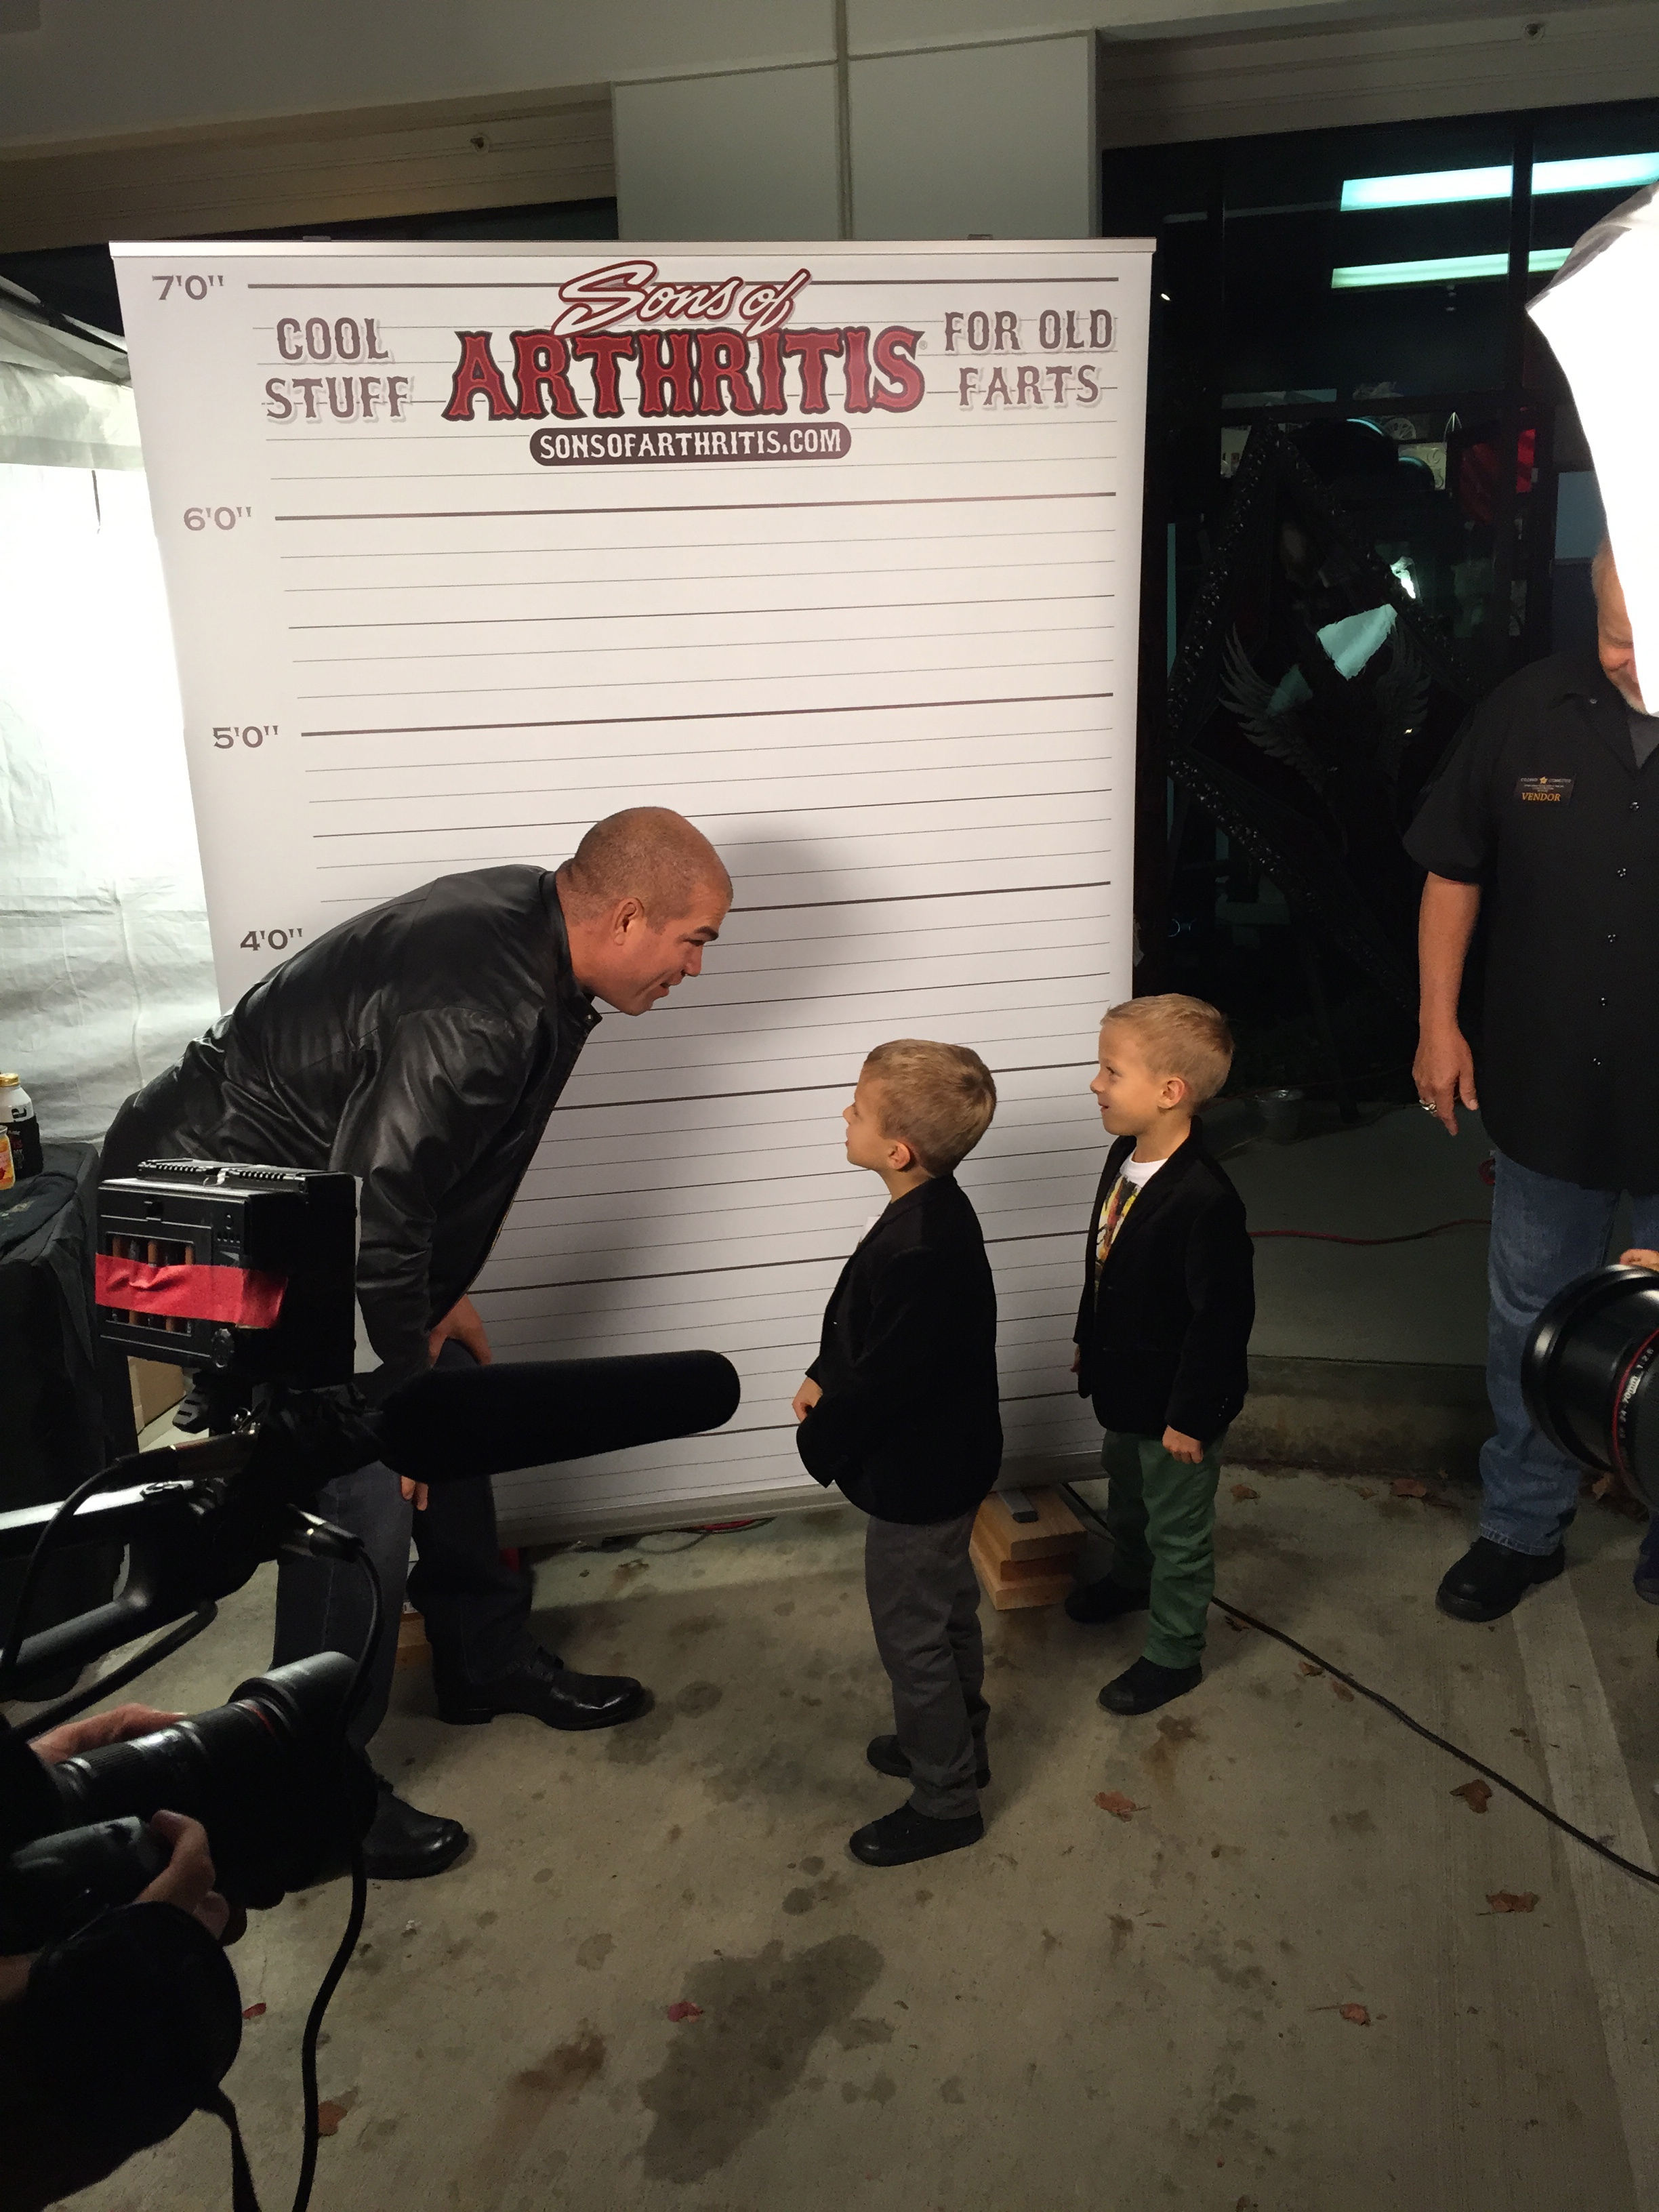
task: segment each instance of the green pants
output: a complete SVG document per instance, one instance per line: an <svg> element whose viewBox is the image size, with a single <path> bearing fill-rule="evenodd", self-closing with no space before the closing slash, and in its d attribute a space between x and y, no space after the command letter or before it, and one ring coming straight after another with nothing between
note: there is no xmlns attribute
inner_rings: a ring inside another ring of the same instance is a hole
<svg viewBox="0 0 1659 2212"><path fill-rule="evenodd" d="M1103 1441L1101 1466L1110 1484L1104 1521L1115 1547L1109 1577L1127 1588L1150 1591L1150 1620L1144 1655L1158 1665L1178 1669L1197 1664L1204 1648L1206 1613L1214 1588L1213 1543L1214 1509L1224 1435L1214 1440L1200 1462L1193 1466L1173 1458L1158 1437L1109 1431Z"/></svg>

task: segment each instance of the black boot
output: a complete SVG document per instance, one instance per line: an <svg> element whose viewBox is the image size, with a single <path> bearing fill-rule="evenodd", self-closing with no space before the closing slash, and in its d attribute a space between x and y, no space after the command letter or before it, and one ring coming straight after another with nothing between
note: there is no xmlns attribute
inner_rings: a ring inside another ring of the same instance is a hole
<svg viewBox="0 0 1659 2212"><path fill-rule="evenodd" d="M369 1880L404 1881L428 1877L443 1872L459 1856L470 1840L466 1830L454 1820L422 1813L395 1796L391 1782L377 1774L378 1800L375 1814L364 1841L365 1870Z"/></svg>
<svg viewBox="0 0 1659 2212"><path fill-rule="evenodd" d="M881 1868L904 1865L963 1848L983 1839L983 1819L977 1814L956 1819L940 1819L919 1814L907 1805L859 1829L849 1839L849 1849L863 1863Z"/></svg>
<svg viewBox="0 0 1659 2212"><path fill-rule="evenodd" d="M1437 1604L1442 1612L1467 1622L1491 1622L1511 1612L1529 1588L1554 1579L1565 1567L1565 1547L1559 1544L1552 1553L1540 1556L1522 1553L1481 1536L1445 1574L1437 1591Z"/></svg>
<svg viewBox="0 0 1659 2212"><path fill-rule="evenodd" d="M867 1762L877 1771L895 1778L909 1779L912 1772L911 1762L901 1748L896 1735L886 1735L872 1739L866 1749ZM982 1790L988 1786L991 1778L988 1765L981 1764L975 1771L976 1787Z"/></svg>
<svg viewBox="0 0 1659 2212"><path fill-rule="evenodd" d="M1100 1692L1098 1702L1104 1710L1121 1715L1135 1716L1152 1711L1197 1686L1202 1677L1202 1667L1197 1663L1184 1668L1164 1668L1143 1656Z"/></svg>
<svg viewBox="0 0 1659 2212"><path fill-rule="evenodd" d="M1091 1625L1109 1623L1132 1613L1147 1609L1151 1593L1145 1589L1134 1590L1117 1582L1109 1574L1093 1583L1075 1588L1064 1601L1064 1611L1073 1620Z"/></svg>
<svg viewBox="0 0 1659 2212"><path fill-rule="evenodd" d="M501 1714L524 1714L562 1731L587 1731L636 1719L651 1707L650 1693L634 1678L586 1675L565 1668L556 1658L537 1647L511 1670L487 1682L473 1683L436 1681L439 1717L454 1724L487 1723Z"/></svg>

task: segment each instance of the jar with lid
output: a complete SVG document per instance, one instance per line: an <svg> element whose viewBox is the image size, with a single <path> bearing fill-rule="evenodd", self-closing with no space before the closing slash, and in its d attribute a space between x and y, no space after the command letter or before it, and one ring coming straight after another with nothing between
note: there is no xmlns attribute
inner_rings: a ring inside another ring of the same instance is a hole
<svg viewBox="0 0 1659 2212"><path fill-rule="evenodd" d="M16 1073L0 1073L0 1188L40 1174L43 1163L41 1135L33 1103Z"/></svg>

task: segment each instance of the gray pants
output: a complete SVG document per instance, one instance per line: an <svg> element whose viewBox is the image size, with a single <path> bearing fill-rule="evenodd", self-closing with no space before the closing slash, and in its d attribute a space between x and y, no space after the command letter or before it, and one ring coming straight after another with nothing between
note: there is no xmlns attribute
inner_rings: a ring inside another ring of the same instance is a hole
<svg viewBox="0 0 1659 2212"><path fill-rule="evenodd" d="M947 1522L916 1526L869 1517L866 1548L866 1593L879 1656L891 1683L895 1726L900 1748L909 1759L914 1787L909 1804L920 1814L945 1819L968 1817L978 1812L977 1768L985 1763L985 1736L989 1709L982 1697L983 1652L978 1617L979 1589L968 1549L975 1514L972 1511Z"/></svg>

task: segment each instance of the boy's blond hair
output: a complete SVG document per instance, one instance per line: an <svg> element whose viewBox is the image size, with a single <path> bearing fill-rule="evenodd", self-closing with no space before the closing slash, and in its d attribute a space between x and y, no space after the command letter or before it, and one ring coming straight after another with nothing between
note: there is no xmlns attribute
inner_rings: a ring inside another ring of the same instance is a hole
<svg viewBox="0 0 1659 2212"><path fill-rule="evenodd" d="M1195 998L1177 993L1135 998L1109 1008L1103 1020L1116 1023L1133 1032L1151 1072L1157 1077L1178 1076L1188 1085L1189 1103L1195 1110L1216 1096L1227 1079L1234 1052L1234 1040L1226 1019L1215 1006Z"/></svg>
<svg viewBox="0 0 1659 2212"><path fill-rule="evenodd" d="M991 1123L996 1103L995 1082L981 1058L969 1048L908 1037L874 1048L864 1063L862 1076L878 1083L882 1090L883 1134L908 1145L920 1164L933 1176L949 1173L975 1146Z"/></svg>

